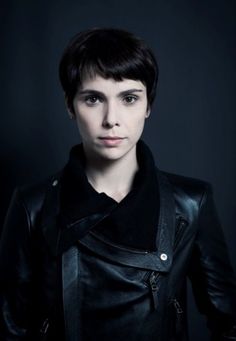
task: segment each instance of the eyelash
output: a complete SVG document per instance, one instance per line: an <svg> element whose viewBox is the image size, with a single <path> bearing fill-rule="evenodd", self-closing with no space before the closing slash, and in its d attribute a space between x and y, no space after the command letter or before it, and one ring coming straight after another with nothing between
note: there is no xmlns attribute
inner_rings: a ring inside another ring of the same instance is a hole
<svg viewBox="0 0 236 341"><path fill-rule="evenodd" d="M134 95L127 95L123 98L123 102L124 101L126 105L131 105L137 101L138 100L138 96ZM127 101L127 99L131 99L131 101Z"/></svg>
<svg viewBox="0 0 236 341"><path fill-rule="evenodd" d="M103 99L97 95L89 95L85 97L84 100L87 105L92 106L96 105L98 100L100 101L98 102L103 102ZM92 100L95 99L95 101Z"/></svg>
<svg viewBox="0 0 236 341"><path fill-rule="evenodd" d="M101 96L95 95L89 95L84 98L84 102L89 106L94 106L98 104L99 101L100 103L104 102L104 100ZM122 99L122 100L125 104L126 105L131 105L135 103L138 99L138 96L131 94L127 95L125 95Z"/></svg>

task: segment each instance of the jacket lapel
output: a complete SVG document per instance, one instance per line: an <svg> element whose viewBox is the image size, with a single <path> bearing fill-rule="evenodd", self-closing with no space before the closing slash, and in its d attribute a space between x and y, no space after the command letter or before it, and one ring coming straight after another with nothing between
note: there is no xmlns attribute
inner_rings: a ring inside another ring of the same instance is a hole
<svg viewBox="0 0 236 341"><path fill-rule="evenodd" d="M42 216L42 222L41 222L43 234L49 248L53 256L56 256L61 254L67 250L77 242L83 235L108 216L112 210L117 206L115 205L110 205L105 211L99 212L93 214L75 221L71 221L65 225L61 220L60 213L60 181L61 173L57 178L53 178L46 194L45 200L43 205Z"/></svg>
<svg viewBox="0 0 236 341"><path fill-rule="evenodd" d="M93 215L72 223L68 226L64 227L59 225L60 197L60 183L61 173L60 173L51 180L44 202L42 214L42 228L44 236L53 256L56 256L65 251L71 246L71 240L75 242L79 239L76 231L86 230L90 229L106 217L110 213L113 208L111 207L106 211L99 213ZM175 204L173 190L166 175L157 169L157 174L159 186L160 202L160 208L157 238L157 254L165 265L165 267L172 263L174 238L175 234ZM67 234L74 234L74 238L67 242Z"/></svg>
<svg viewBox="0 0 236 341"><path fill-rule="evenodd" d="M162 261L167 265L171 266L173 259L173 249L175 234L175 222L176 218L175 209L175 203L173 190L169 181L166 175L162 171L157 170L157 174L159 186L160 202L160 208L158 228L157 239L157 249L158 255Z"/></svg>
<svg viewBox="0 0 236 341"><path fill-rule="evenodd" d="M57 174L50 182L48 187L43 205L42 212L42 219L41 221L42 231L48 246L53 256L56 256L58 252L58 248L60 236L60 231L59 227L57 223L60 209L60 183L61 173Z"/></svg>
<svg viewBox="0 0 236 341"><path fill-rule="evenodd" d="M79 287L79 268L80 270L79 261L80 256L78 246L72 246L62 254L62 274L63 302L65 325L65 335L67 341L78 341L80 338L79 314L80 306Z"/></svg>
<svg viewBox="0 0 236 341"><path fill-rule="evenodd" d="M43 207L42 216L42 228L44 236L53 256L57 256L62 253L62 290L65 321L66 341L78 341L80 331L79 323L79 303L80 299L78 290L79 280L79 257L80 259L79 248L75 245L67 245L65 249L61 249L61 229L58 223L58 219L60 208L60 179L61 174L55 178L51 182L46 195ZM157 170L160 198L160 212L157 237L157 255L160 260L160 266L161 271L168 271L172 263L173 255L173 249L175 230L175 205L173 191L167 177L161 172ZM90 228L103 219L110 212L104 212L101 214L91 216L75 223L74 226L81 224L89 224ZM73 227L73 223L69 228Z"/></svg>

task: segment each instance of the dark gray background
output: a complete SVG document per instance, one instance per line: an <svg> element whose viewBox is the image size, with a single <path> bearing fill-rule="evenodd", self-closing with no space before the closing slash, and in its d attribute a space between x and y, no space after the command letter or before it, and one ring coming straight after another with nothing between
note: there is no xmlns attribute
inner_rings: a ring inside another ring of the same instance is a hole
<svg viewBox="0 0 236 341"><path fill-rule="evenodd" d="M2 223L14 186L40 180L61 168L67 159L69 148L80 140L73 122L69 120L65 109L63 97L58 81L57 68L62 50L70 37L81 30L97 26L110 26L128 29L144 38L153 49L158 59L160 68L160 77L156 102L144 133L144 138L151 147L158 165L161 169L203 179L211 182L215 192L215 198L233 263L236 269L235 231L236 211L236 135L235 112L236 69L235 30L236 0L213 1L209 0L164 1L144 0L97 1L93 0L67 1L58 0L44 1L9 0L1 3L0 13L1 37L0 63L1 67L0 166L0 218ZM203 320L197 313L189 292L191 304L189 308L191 340L208 340Z"/></svg>

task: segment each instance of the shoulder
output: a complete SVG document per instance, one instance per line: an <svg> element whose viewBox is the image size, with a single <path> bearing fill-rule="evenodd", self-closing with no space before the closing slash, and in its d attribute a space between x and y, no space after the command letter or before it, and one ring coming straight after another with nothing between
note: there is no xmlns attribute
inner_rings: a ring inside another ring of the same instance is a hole
<svg viewBox="0 0 236 341"><path fill-rule="evenodd" d="M32 222L37 214L37 213L41 211L43 204L48 193L53 189L59 187L63 171L58 172L49 176L45 179L41 181L36 183L23 185L16 188L13 196L12 201L16 201L23 205L27 213L30 217Z"/></svg>
<svg viewBox="0 0 236 341"><path fill-rule="evenodd" d="M199 179L185 176L177 174L165 172L166 171L161 171L161 172L168 180L173 187L177 190L181 190L186 192L187 193L194 194L198 195L203 193L206 191L211 190L211 185L209 182Z"/></svg>
<svg viewBox="0 0 236 341"><path fill-rule="evenodd" d="M165 177L170 185L170 187L173 193L175 202L177 207L177 210L181 212L191 212L195 215L199 210L201 208L202 204L209 195L212 195L212 187L210 183L206 181L199 179L161 171L160 170L161 175Z"/></svg>

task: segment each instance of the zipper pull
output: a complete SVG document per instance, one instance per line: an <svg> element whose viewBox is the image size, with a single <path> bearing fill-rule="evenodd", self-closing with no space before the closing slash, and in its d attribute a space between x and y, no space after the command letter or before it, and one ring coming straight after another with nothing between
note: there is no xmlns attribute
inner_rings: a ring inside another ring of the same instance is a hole
<svg viewBox="0 0 236 341"><path fill-rule="evenodd" d="M173 302L175 308L178 314L182 314L183 312L183 311L178 301L176 300L178 299L174 299Z"/></svg>
<svg viewBox="0 0 236 341"><path fill-rule="evenodd" d="M43 335L45 335L46 334L49 327L49 320L47 317L43 322L42 326L40 330L40 334Z"/></svg>
<svg viewBox="0 0 236 341"><path fill-rule="evenodd" d="M177 232L183 228L185 228L188 224L187 220L181 216L178 218L177 225Z"/></svg>
<svg viewBox="0 0 236 341"><path fill-rule="evenodd" d="M188 224L187 220L186 220L181 216L180 216L177 221L176 231L175 232L174 244L174 248L175 250Z"/></svg>
<svg viewBox="0 0 236 341"><path fill-rule="evenodd" d="M149 283L151 288L153 300L154 305L154 309L156 310L158 306L158 302L157 293L158 289L159 289L157 285L157 280L158 274L157 274L154 272L153 271L150 275L149 279Z"/></svg>

